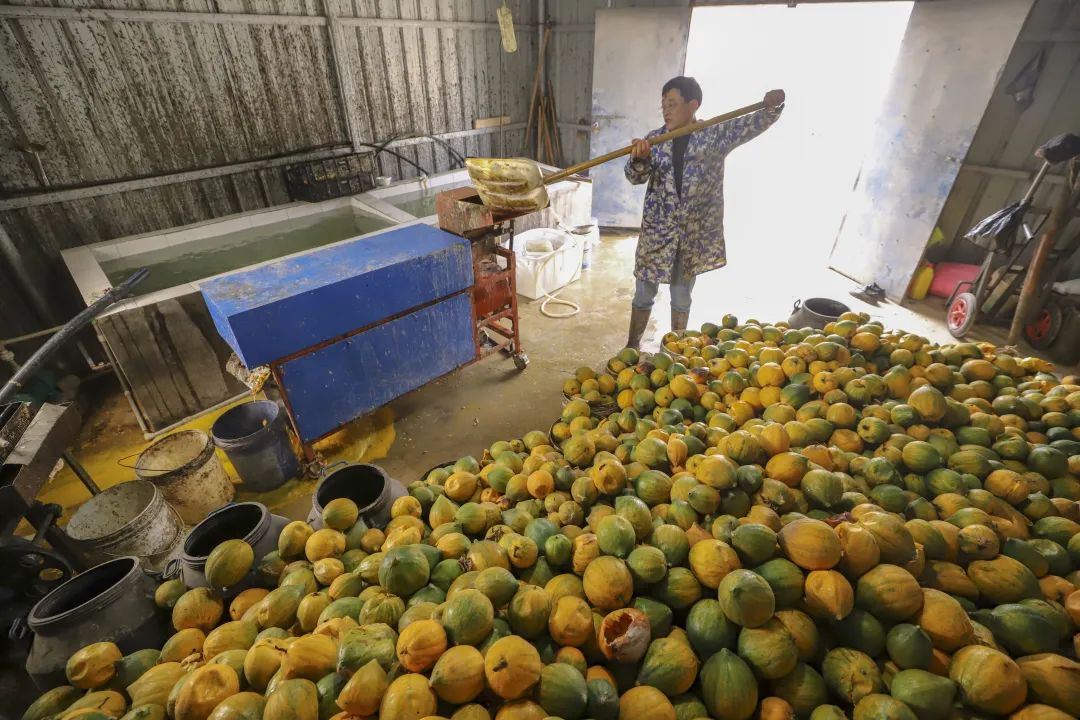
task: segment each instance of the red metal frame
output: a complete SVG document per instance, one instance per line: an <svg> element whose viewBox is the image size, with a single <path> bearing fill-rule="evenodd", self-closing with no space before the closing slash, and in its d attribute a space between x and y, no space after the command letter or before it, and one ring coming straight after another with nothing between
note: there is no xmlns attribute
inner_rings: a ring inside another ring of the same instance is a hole
<svg viewBox="0 0 1080 720"><path fill-rule="evenodd" d="M484 262L488 257L482 247L483 241L474 241L474 266L473 317L475 329L476 360L480 359L502 351L512 354L523 352L521 340L516 287L516 260L513 252L496 244L490 251L492 256L506 260L506 268L494 272L484 267ZM503 339L492 344L485 343L485 329L499 336ZM503 320L509 320L509 328L504 324Z"/></svg>
<svg viewBox="0 0 1080 720"><path fill-rule="evenodd" d="M475 326L476 360L482 359L498 352L506 352L516 357L523 354L516 286L516 261L513 249L514 220L530 213L507 214L494 212L482 204L474 188L464 187L449 190L436 195L436 207L440 228L466 238L472 242L474 264L473 317ZM497 263L501 258L507 266L499 270L492 270L491 259ZM502 339L491 344L491 334L498 335ZM502 247L501 243L506 241L509 248Z"/></svg>

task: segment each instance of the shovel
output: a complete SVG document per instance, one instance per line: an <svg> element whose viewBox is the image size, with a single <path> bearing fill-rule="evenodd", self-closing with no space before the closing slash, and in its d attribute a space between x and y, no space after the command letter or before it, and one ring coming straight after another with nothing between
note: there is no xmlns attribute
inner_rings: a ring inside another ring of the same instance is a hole
<svg viewBox="0 0 1080 720"><path fill-rule="evenodd" d="M633 147L629 145L546 176L535 161L525 158L466 158L466 167L484 205L496 211L511 213L524 213L536 211L548 206L548 198L545 186L565 179L582 171L629 154ZM693 133L698 130L724 122L764 109L764 102L759 102L712 118L690 124L678 129L649 138L650 145L654 145Z"/></svg>

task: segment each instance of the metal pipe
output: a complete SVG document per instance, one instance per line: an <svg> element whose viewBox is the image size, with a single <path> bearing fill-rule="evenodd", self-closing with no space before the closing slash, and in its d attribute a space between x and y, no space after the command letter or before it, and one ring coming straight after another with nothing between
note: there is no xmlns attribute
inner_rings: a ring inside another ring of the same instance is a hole
<svg viewBox="0 0 1080 720"><path fill-rule="evenodd" d="M327 33L330 45L334 73L339 89L338 98L349 138L354 152L359 152L359 135L357 131L352 109L355 93L351 81L344 69L345 63L341 46L342 40L339 34L340 25L331 8L329 0L323 0L323 13L327 20Z"/></svg>
<svg viewBox="0 0 1080 720"><path fill-rule="evenodd" d="M261 25L320 26L328 23L325 17L314 15L294 15L263 13L191 12L181 11L144 10L7 5L0 7L0 18L48 20L55 21L135 22L216 25ZM370 17L341 17L342 25L358 26L412 28L436 27L449 29L499 31L498 22L431 19L413 19Z"/></svg>
<svg viewBox="0 0 1080 720"><path fill-rule="evenodd" d="M1046 227L1035 250L1022 287L1010 328L1007 341L1007 345L1016 345L1020 340L1024 326L1036 309L1035 304L1042 282L1043 270L1049 255L1056 242L1058 234L1067 226L1073 216L1073 210L1080 199L1080 183L1074 180L1060 187ZM1075 159L1072 164L1074 169L1080 167ZM1044 162L1043 173L1047 166Z"/></svg>
<svg viewBox="0 0 1080 720"><path fill-rule="evenodd" d="M1036 192L1046 176L1048 171L1051 166L1049 162L1044 161L1032 182L1029 188L1021 201L1022 204L1027 205L1031 203Z"/></svg>
<svg viewBox="0 0 1080 720"><path fill-rule="evenodd" d="M16 344L22 342L31 340L55 333L64 327L63 325L58 325L22 335L9 338L0 339L0 346Z"/></svg>
<svg viewBox="0 0 1080 720"><path fill-rule="evenodd" d="M89 474L77 459L73 455L69 450L64 450L61 455L72 471L91 494L96 496L102 491Z"/></svg>
<svg viewBox="0 0 1080 720"><path fill-rule="evenodd" d="M95 372L111 368L111 363L107 361L101 362L96 362L87 349L82 341L76 341L75 345L86 362L88 367L91 372Z"/></svg>
<svg viewBox="0 0 1080 720"><path fill-rule="evenodd" d="M130 294L133 288L149 274L149 270L143 268L134 273L118 286L110 289L101 297L75 316L59 331L47 340L26 362L0 390L0 405L8 402L52 355L65 343L96 316L114 303Z"/></svg>
<svg viewBox="0 0 1080 720"><path fill-rule="evenodd" d="M4 211L83 199L235 174L291 164L344 156L354 153L350 144L265 159L237 163L163 175L52 190L47 192L20 195L0 199L0 211ZM501 126L436 133L430 136L444 141L519 129L526 126L524 122ZM412 137L394 140L386 144L386 148L396 148L434 142L430 137Z"/></svg>

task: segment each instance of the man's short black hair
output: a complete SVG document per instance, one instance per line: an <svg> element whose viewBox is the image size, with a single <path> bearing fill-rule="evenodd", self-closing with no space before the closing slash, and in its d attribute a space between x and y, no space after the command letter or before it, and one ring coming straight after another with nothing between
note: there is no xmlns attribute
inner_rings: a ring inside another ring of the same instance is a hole
<svg viewBox="0 0 1080 720"><path fill-rule="evenodd" d="M675 89L679 91L684 101L689 102L693 100L702 101L702 90L699 84L693 77L683 76L678 76L671 79L664 84L662 91L662 95L666 95L668 91Z"/></svg>

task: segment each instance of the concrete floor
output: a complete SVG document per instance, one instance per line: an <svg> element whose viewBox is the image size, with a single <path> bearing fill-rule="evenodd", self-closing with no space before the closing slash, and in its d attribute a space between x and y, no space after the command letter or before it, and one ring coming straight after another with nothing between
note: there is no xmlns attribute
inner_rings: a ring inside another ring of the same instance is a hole
<svg viewBox="0 0 1080 720"><path fill-rule="evenodd" d="M592 259L592 267L561 294L581 306L581 314L564 320L542 316L539 303L519 298L525 349L532 363L520 373L508 357L491 357L461 369L402 398L372 416L358 420L322 447L326 459L377 462L393 477L406 484L423 477L428 469L466 454L480 455L493 441L519 437L531 429L546 431L558 416L562 405L561 384L579 365L597 367L623 347L633 283L632 273L636 240L633 236L605 234ZM729 267L700 277L695 289L691 328L728 313L769 322L786 321L797 298L820 296L837 299L882 321L888 328L902 328L944 343L951 340L943 324L943 310L928 302L915 304L915 310L887 303L875 308L855 300L847 294L855 283L828 269L825 256L816 268L814 262L786 263L769 254L777 252L767 245L750 242L729 250ZM110 382L88 416L75 450L102 487L133 478L133 456L146 446L124 399ZM279 513L298 519L306 515L314 480L294 481L261 499ZM62 503L69 511L87 496L66 468L48 486L41 499ZM658 298L650 334L657 338L670 327L666 287ZM209 428L217 414L192 422L192 427ZM1000 333L977 330L972 339L995 339Z"/></svg>

